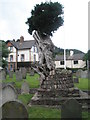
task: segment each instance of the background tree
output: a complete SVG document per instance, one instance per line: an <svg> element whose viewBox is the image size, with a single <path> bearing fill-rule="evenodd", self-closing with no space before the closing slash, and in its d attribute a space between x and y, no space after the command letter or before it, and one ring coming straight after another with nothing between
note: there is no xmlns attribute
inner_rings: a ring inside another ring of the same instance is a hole
<svg viewBox="0 0 90 120"><path fill-rule="evenodd" d="M90 70L90 50L87 50L89 51L85 54L84 59L86 61L86 65L89 70Z"/></svg>
<svg viewBox="0 0 90 120"><path fill-rule="evenodd" d="M6 45L5 41L0 41L0 67L1 65L4 69L7 65L7 61L4 59L8 57L9 51Z"/></svg>
<svg viewBox="0 0 90 120"><path fill-rule="evenodd" d="M52 36L53 32L56 31L59 27L63 25L63 15L62 17L63 13L63 7L60 3L56 2L52 3L54 2L47 2L43 3L39 4L41 5L37 4L36 3L36 7L35 5L34 8L31 12L31 17L29 18L28 19L26 23L27 25L28 23L29 27L28 31L32 36L32 32L35 30L39 32L42 36L47 35Z"/></svg>
<svg viewBox="0 0 90 120"><path fill-rule="evenodd" d="M88 59L90 62L90 50L87 50L89 51L85 54L84 59L85 60L87 61Z"/></svg>

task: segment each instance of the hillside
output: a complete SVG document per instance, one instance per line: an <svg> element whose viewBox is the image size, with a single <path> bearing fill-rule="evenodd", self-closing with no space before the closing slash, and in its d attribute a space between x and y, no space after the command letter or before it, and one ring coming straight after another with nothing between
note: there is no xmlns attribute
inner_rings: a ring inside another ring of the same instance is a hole
<svg viewBox="0 0 90 120"><path fill-rule="evenodd" d="M59 48L55 46L54 53L54 55L63 55L64 53L64 49L63 48ZM85 53L81 51L76 49L66 49L66 54L69 55L70 53L70 51L74 51L74 54L83 53Z"/></svg>

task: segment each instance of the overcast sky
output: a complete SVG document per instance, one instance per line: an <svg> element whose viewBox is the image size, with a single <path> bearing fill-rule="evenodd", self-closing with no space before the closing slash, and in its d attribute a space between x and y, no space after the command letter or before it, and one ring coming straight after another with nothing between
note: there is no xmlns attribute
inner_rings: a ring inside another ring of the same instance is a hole
<svg viewBox="0 0 90 120"><path fill-rule="evenodd" d="M51 0L52 2L57 1L61 3L64 7L64 25L61 27L54 33L52 38L51 38L53 42L56 46L61 48L76 49L80 50L84 52L87 52L88 48L88 0ZM30 13L34 6L38 3L44 2L50 0L0 0L0 39L3 40L10 40L15 39L15 40L19 39L22 34L26 40L30 40L34 38L28 33L28 25L25 24L25 21L26 23L28 16L29 18L31 14Z"/></svg>

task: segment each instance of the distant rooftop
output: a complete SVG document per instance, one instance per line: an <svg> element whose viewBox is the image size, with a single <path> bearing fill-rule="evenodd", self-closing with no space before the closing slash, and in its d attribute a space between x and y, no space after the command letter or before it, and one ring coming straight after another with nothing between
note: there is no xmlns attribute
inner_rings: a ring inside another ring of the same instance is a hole
<svg viewBox="0 0 90 120"><path fill-rule="evenodd" d="M66 60L83 60L83 58L85 54L84 53L81 53L77 54L73 54L72 56L68 55L66 55ZM64 60L64 55L56 55L55 60L57 61Z"/></svg>

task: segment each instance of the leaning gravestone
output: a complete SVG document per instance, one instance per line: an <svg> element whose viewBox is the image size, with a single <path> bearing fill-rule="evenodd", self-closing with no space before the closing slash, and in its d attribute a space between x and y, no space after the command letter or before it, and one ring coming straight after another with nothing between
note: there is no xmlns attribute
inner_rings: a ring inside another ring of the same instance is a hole
<svg viewBox="0 0 90 120"><path fill-rule="evenodd" d="M77 100L73 99L69 99L71 100L67 100L63 105L62 103L61 110L61 116L62 120L64 119L62 118L74 118L75 120L83 118L82 117L82 108L81 104L78 103Z"/></svg>
<svg viewBox="0 0 90 120"><path fill-rule="evenodd" d="M13 71L9 71L9 78L13 78Z"/></svg>
<svg viewBox="0 0 90 120"><path fill-rule="evenodd" d="M16 119L23 118L21 119L25 118L25 120L29 119L28 118L28 113L26 108L21 102L17 100L12 100L14 101L9 101L2 105L2 107L1 106L0 111L2 109L2 116L3 120L5 118L11 118L9 119L13 118L11 119L16 118L18 118Z"/></svg>
<svg viewBox="0 0 90 120"><path fill-rule="evenodd" d="M7 79L6 78L6 74L4 70L1 70L0 73L0 81Z"/></svg>
<svg viewBox="0 0 90 120"><path fill-rule="evenodd" d="M21 81L22 79L22 75L21 71L16 71L16 81Z"/></svg>
<svg viewBox="0 0 90 120"><path fill-rule="evenodd" d="M2 88L2 104L10 100L18 99L17 98L17 93L15 88L10 84L7 85ZM0 92L1 92L1 91L0 90Z"/></svg>
<svg viewBox="0 0 90 120"><path fill-rule="evenodd" d="M20 70L22 74L22 78L25 79L26 79L27 72L25 67L21 67L23 68L20 68Z"/></svg>
<svg viewBox="0 0 90 120"><path fill-rule="evenodd" d="M21 94L29 94L29 86L27 82L25 81L24 81L21 87Z"/></svg>

